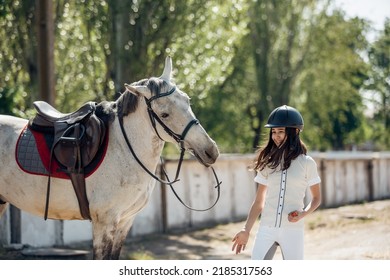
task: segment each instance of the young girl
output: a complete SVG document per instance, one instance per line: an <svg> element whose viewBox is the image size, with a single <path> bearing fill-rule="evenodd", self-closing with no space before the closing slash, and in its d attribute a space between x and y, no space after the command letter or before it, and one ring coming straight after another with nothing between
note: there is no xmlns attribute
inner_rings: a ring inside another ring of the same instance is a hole
<svg viewBox="0 0 390 280"><path fill-rule="evenodd" d="M253 225L261 214L260 223L252 253L252 259L272 259L279 244L284 259L303 259L304 248L303 244L304 236L304 223L303 218L318 208L321 202L320 178L317 171L316 163L311 157L306 155L307 149L305 145L300 139L299 135L303 128L303 119L301 115L295 108L284 105L273 110L269 116L268 121L265 127L270 128L269 140L267 144L259 150L257 159L254 163L254 169L258 172L254 180L258 183L257 193L249 212L244 228L234 236L232 250L237 254L245 249ZM311 192L311 201L305 207L304 198L308 187Z"/></svg>

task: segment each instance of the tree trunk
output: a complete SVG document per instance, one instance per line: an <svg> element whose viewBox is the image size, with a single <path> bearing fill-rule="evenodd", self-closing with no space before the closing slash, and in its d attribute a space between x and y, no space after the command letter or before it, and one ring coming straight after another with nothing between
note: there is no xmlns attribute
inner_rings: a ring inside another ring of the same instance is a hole
<svg viewBox="0 0 390 280"><path fill-rule="evenodd" d="M54 30L53 7L52 0L37 0L37 14L36 19L38 39L38 67L39 87L40 99L46 101L54 106L55 104L55 86L54 63Z"/></svg>

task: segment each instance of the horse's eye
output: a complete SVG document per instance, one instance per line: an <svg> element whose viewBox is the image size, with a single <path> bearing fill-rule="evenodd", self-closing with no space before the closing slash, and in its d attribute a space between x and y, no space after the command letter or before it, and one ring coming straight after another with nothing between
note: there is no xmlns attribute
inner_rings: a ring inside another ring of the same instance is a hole
<svg viewBox="0 0 390 280"><path fill-rule="evenodd" d="M170 115L167 113L162 113L161 116L162 118L166 118Z"/></svg>

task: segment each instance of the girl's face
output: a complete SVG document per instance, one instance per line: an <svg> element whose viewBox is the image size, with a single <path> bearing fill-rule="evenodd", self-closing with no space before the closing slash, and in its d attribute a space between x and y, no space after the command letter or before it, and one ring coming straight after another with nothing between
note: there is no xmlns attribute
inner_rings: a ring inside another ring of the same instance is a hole
<svg viewBox="0 0 390 280"><path fill-rule="evenodd" d="M278 127L276 128L272 128L271 132L272 134L272 139L276 145L276 146L280 147L286 140L286 132L285 127Z"/></svg>

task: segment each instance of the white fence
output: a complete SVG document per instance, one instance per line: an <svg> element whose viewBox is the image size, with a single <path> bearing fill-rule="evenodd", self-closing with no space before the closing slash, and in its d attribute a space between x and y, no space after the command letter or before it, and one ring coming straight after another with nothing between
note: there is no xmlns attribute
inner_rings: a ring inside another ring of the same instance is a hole
<svg viewBox="0 0 390 280"><path fill-rule="evenodd" d="M192 211L183 206L175 196L169 186L164 186L157 184L148 204L138 215L128 237L133 237L148 234L172 231L178 229L189 229L229 222L243 220L246 216L256 191L256 186L253 180L255 173L246 169L253 159L253 155L222 155L214 166L216 172L222 184L219 201L213 208L207 211ZM323 201L321 208L332 207L365 201L382 199L390 197L390 153L331 152L327 153L311 153L310 155L316 160L322 181ZM32 246L50 246L71 244L75 242L92 240L92 224L88 221L65 221L45 220L41 217L37 217L11 207L0 220L0 244L20 243ZM213 204L217 196L216 182L211 170L204 167L195 160L185 160L181 168L180 181L174 184L175 191L185 203L196 209L205 209ZM177 166L177 161L168 161L164 164L168 174L174 174Z"/></svg>

